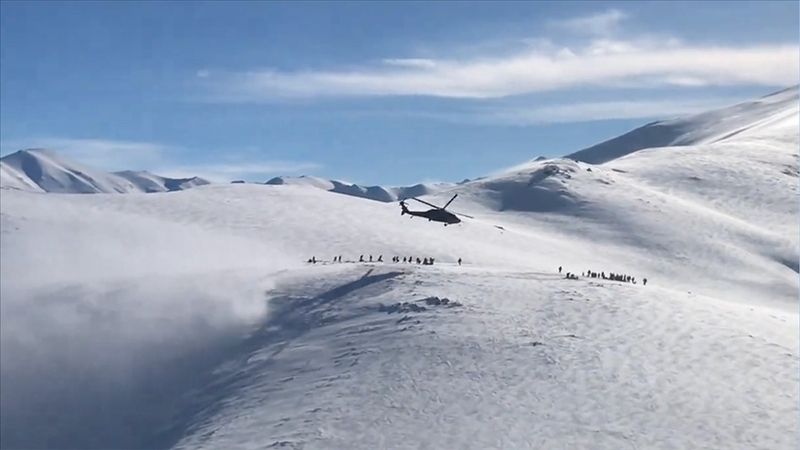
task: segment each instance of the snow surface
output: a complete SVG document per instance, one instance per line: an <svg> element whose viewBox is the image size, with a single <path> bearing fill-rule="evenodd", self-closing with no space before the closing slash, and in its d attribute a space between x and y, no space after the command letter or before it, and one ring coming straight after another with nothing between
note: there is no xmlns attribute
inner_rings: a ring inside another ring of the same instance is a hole
<svg viewBox="0 0 800 450"><path fill-rule="evenodd" d="M180 190L210 183L199 177L176 179L161 177L145 171L128 171L108 173L91 169L65 159L46 149L26 149L11 154L0 159L0 187L33 192L70 193L120 193L143 192L162 192Z"/></svg>
<svg viewBox="0 0 800 450"><path fill-rule="evenodd" d="M561 159L537 161L427 197L435 203L460 193L452 208L476 217L451 227L400 215L397 205L332 193L318 186L237 184L200 186L183 192L117 195L44 195L12 189L0 190L0 382L0 447L7 448L518 448L797 448L800 422L800 358L797 177L798 115L796 109L751 117L756 126L723 140L639 151L600 165ZM589 270L633 274L638 284L592 279L566 280L556 267L576 274ZM434 266L390 263L393 255L436 258ZM356 263L361 255L383 256L384 263ZM306 264L312 256L327 263ZM329 263L340 254L346 263Z"/></svg>

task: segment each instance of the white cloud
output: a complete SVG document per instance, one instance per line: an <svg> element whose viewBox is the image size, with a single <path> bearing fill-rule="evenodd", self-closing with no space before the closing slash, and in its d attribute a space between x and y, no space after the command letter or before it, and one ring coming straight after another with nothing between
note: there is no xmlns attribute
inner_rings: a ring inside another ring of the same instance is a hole
<svg viewBox="0 0 800 450"><path fill-rule="evenodd" d="M617 30L621 22L629 17L627 13L614 9L587 16L573 18L552 22L553 26L575 33L603 36L612 34Z"/></svg>
<svg viewBox="0 0 800 450"><path fill-rule="evenodd" d="M454 111L427 111L423 110L405 111L393 111L386 114L428 119L460 124L515 126L523 126L547 124L584 122L625 119L665 119L702 112L738 103L742 99L722 97L701 99L640 99L617 101L580 102L526 106L492 106L476 107Z"/></svg>
<svg viewBox="0 0 800 450"><path fill-rule="evenodd" d="M430 59L418 58L392 58L381 60L385 65L392 66L400 67L417 68L432 68L436 65L435 61Z"/></svg>
<svg viewBox="0 0 800 450"><path fill-rule="evenodd" d="M800 50L796 44L783 44L745 47L717 46L690 46L669 38L662 41L597 39L581 47L538 47L499 57L478 57L459 59L411 59L387 60L379 67L367 65L356 70L320 70L296 71L262 70L221 74L204 79L212 98L218 101L248 102L292 98L308 98L358 96L429 96L459 98L492 98L589 86L595 87L622 86L633 87L718 85L748 85L782 86L796 84L799 76Z"/></svg>

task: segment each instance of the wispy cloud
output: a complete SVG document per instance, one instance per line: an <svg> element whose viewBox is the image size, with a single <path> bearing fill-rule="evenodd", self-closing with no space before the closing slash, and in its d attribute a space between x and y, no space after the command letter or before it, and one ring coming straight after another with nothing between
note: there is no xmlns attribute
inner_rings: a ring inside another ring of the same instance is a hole
<svg viewBox="0 0 800 450"><path fill-rule="evenodd" d="M460 124L515 126L586 122L625 119L663 119L703 112L737 103L741 99L724 97L716 97L701 99L639 99L619 101L572 102L541 105L539 104L529 106L488 104L484 106L476 106L450 111L413 110L388 112L385 114L428 119Z"/></svg>
<svg viewBox="0 0 800 450"><path fill-rule="evenodd" d="M429 69L435 67L436 63L434 60L423 58L392 58L388 59L383 59L382 63L388 66L392 66L412 68L422 68Z"/></svg>
<svg viewBox="0 0 800 450"><path fill-rule="evenodd" d="M388 58L345 68L325 68L291 71L269 68L246 71L199 71L196 81L207 89L210 100L228 102L253 102L305 98L400 96L424 96L477 99L487 99L583 87L620 88L754 85L781 86L796 84L800 75L800 48L795 42L753 46L690 44L673 37L626 33L621 25L631 21L629 14L615 8L590 15L550 21L546 27L553 35L519 39L505 51L483 49L469 55L452 51L436 58ZM570 42L563 46L557 42Z"/></svg>
<svg viewBox="0 0 800 450"><path fill-rule="evenodd" d="M581 87L630 87L730 85L744 84L774 86L797 84L800 51L797 45L770 45L750 47L690 46L674 42L659 43L601 39L580 48L564 47L551 51L536 49L500 58L482 57L460 60L443 59L407 64L397 68L397 61L382 66L343 71L326 70L293 72L266 70L222 74L204 78L213 98L224 101L265 101L283 98L307 98L357 96L429 96L459 98L493 98Z"/></svg>
<svg viewBox="0 0 800 450"><path fill-rule="evenodd" d="M622 11L614 9L611 9L606 11L584 16L550 22L553 27L574 33L604 36L610 35L617 31L622 21L628 18L628 14Z"/></svg>
<svg viewBox="0 0 800 450"><path fill-rule="evenodd" d="M715 98L702 100L647 100L587 102L528 107L524 108L497 108L489 109L477 114L477 121L499 124L518 125L529 125L555 123L566 123L621 119L645 119L649 118L660 119L665 119L677 116L702 112L736 103L736 99L728 98Z"/></svg>

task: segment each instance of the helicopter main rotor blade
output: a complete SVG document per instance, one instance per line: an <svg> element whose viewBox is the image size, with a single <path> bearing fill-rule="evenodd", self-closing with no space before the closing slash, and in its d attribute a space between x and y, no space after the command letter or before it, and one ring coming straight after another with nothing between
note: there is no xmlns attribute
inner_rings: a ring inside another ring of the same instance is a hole
<svg viewBox="0 0 800 450"><path fill-rule="evenodd" d="M466 217L471 219L475 219L474 217L469 215L455 212L451 211L448 211L456 215Z"/></svg>
<svg viewBox="0 0 800 450"><path fill-rule="evenodd" d="M446 209L455 199L458 195L457 192L445 205L445 206L440 209Z"/></svg>
<svg viewBox="0 0 800 450"><path fill-rule="evenodd" d="M432 207L436 209L444 209L437 206L427 202L419 199L415 197L412 197L410 198L419 202L427 205Z"/></svg>

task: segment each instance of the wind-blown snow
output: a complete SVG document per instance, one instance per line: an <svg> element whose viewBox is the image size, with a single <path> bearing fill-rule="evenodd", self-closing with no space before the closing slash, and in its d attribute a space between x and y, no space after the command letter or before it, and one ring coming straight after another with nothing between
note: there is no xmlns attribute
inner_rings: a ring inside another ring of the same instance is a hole
<svg viewBox="0 0 800 450"><path fill-rule="evenodd" d="M0 375L2 379L2 448L151 448L158 431L171 417L178 395L218 361L215 353L236 339L266 314L264 291L271 286L270 273L297 265L277 249L232 236L221 235L190 224L176 224L145 215L103 212L104 201L123 196L47 196L4 190L0 264L3 271L0 286ZM72 203L68 198L92 200ZM5 211L24 212L9 217ZM46 411L54 417L43 420Z"/></svg>
<svg viewBox="0 0 800 450"><path fill-rule="evenodd" d="M159 176L146 171L120 171L113 174L126 179L136 186L138 191L150 193L155 192L163 192L183 190L193 187L209 184L209 181L199 177L183 178L176 179Z"/></svg>
<svg viewBox="0 0 800 450"><path fill-rule="evenodd" d="M393 202L414 197L434 194L452 188L456 184L450 183L442 183L416 184L412 186L391 187L375 186L365 186L333 180L327 180L316 177L306 176L298 177L275 177L269 180L264 184L273 185L296 185L311 186L332 192L383 202Z"/></svg>
<svg viewBox="0 0 800 450"><path fill-rule="evenodd" d="M208 181L198 177L183 179L173 179L158 176L145 171L126 171L114 173L107 173L88 168L60 157L51 151L43 149L26 149L11 154L0 159L0 187L33 192L74 193L120 193L143 192L162 192L180 190L209 183Z"/></svg>
<svg viewBox="0 0 800 450"><path fill-rule="evenodd" d="M476 217L452 227L400 215L397 205L330 193L323 180L277 185L239 184L201 186L174 194L57 196L2 189L0 307L1 447L136 448L718 448L788 449L797 447L800 358L798 312L797 97L794 109L753 114L737 136L664 148L646 149L597 165L566 159L536 161L426 197L439 203L458 193L452 209ZM558 265L575 274L591 270L635 275L637 284L591 279L568 280L556 272ZM434 266L390 263L393 255L436 258ZM382 263L356 263L361 255L384 258ZM327 264L304 264L312 255ZM341 254L346 263L328 263Z"/></svg>

